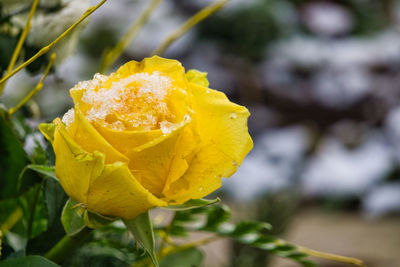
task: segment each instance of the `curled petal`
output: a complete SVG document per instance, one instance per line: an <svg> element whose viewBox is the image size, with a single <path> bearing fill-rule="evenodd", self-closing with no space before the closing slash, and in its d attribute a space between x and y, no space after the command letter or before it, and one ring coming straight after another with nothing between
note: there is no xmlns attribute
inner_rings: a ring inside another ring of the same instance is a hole
<svg viewBox="0 0 400 267"><path fill-rule="evenodd" d="M187 170L189 166L188 161L190 162L190 156L193 152L200 141L199 136L194 133L191 127L186 127L183 131L176 145L174 155L171 162L169 172L163 189L163 193L169 191L171 184L178 180L181 176L182 177Z"/></svg>
<svg viewBox="0 0 400 267"><path fill-rule="evenodd" d="M197 115L193 124L194 131L198 133L201 140L198 145L198 149L191 159L188 169L182 177L170 185L170 189L164 192L165 197L178 203L182 203L192 198L200 198L207 195L221 186L221 177L228 177L232 175L240 165L246 154L252 149L253 143L248 131L247 124L247 119L250 114L245 107L230 102L223 93L191 83L192 92L195 100L194 106L194 110Z"/></svg>
<svg viewBox="0 0 400 267"><path fill-rule="evenodd" d="M102 171L104 164L104 155L98 152L90 153L85 152L68 134L63 123L59 119L55 119L54 123L56 127L54 134L53 146L56 157L56 175L67 194L72 198L82 203L86 204L86 198L91 181L98 177Z"/></svg>
<svg viewBox="0 0 400 267"><path fill-rule="evenodd" d="M105 215L115 216L128 219L133 218L155 206L166 206L167 203L157 198L147 190L134 178L127 165L121 162L118 162L113 164L105 165L103 172L101 174L90 186L87 198L87 203L88 207Z"/></svg>
<svg viewBox="0 0 400 267"><path fill-rule="evenodd" d="M176 145L189 121L185 121L177 128L173 130L170 134L164 135L149 142L141 146L131 150L126 154L130 160L129 167L132 172L142 185L155 195L160 197L166 180L168 177L171 167L172 160L176 154Z"/></svg>
<svg viewBox="0 0 400 267"><path fill-rule="evenodd" d="M121 162L116 162L112 164L105 164L105 159L104 154L96 151L89 153L81 148L71 137L60 120L56 119L54 122L56 126L54 137L53 145L56 156L56 174L61 184L68 195L72 198L86 205L88 209L104 215L115 216L125 218L132 218L145 211L155 206L166 206L165 202L157 198L153 195L138 182L129 170L127 163Z"/></svg>
<svg viewBox="0 0 400 267"><path fill-rule="evenodd" d="M190 69L186 74L186 76L189 82L206 88L209 86L209 82L207 78L207 74L206 72L202 72L194 69Z"/></svg>
<svg viewBox="0 0 400 267"><path fill-rule="evenodd" d="M105 163L113 163L118 161L127 162L130 160L118 151L105 140L101 134L94 128L80 111L79 109L75 109L75 117L72 123L68 126L67 130L72 139L76 141L84 150L88 152L92 152L96 150L106 155L105 159Z"/></svg>
<svg viewBox="0 0 400 267"><path fill-rule="evenodd" d="M163 134L161 130L139 131L122 131L111 129L111 128L98 125L95 125L96 130L117 150L125 156L127 152L133 148L139 147L149 142L162 136Z"/></svg>
<svg viewBox="0 0 400 267"><path fill-rule="evenodd" d="M156 56L152 56L154 57L146 58L142 62L131 61L120 67L115 74L117 76L121 78L127 77L135 73L142 72L153 73L151 72L157 71L166 74L171 78L176 81L181 83L185 88L187 84L186 80L185 71L180 62L176 60L167 59Z"/></svg>

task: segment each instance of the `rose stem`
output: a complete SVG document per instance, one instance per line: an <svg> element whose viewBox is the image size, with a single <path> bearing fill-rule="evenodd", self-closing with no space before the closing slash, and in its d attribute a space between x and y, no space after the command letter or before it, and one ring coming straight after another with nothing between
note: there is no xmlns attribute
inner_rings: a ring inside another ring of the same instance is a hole
<svg viewBox="0 0 400 267"><path fill-rule="evenodd" d="M93 229L86 227L84 227L80 232L75 235L71 236L66 235L49 251L45 254L45 257L50 260L56 263L59 263L74 250L82 245L85 240L93 230Z"/></svg>

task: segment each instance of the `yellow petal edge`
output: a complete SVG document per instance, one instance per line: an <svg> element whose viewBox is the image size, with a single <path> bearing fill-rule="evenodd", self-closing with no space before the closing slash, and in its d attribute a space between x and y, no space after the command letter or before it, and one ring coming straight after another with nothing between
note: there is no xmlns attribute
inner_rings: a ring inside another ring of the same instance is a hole
<svg viewBox="0 0 400 267"><path fill-rule="evenodd" d="M72 198L84 204L88 210L92 210L101 214L111 216L120 217L128 219L133 218L155 206L167 206L166 202L157 198L141 185L134 177L125 162L116 162L112 164L105 164L105 155L97 151L90 153L83 150L68 134L63 123L58 118L53 121L53 128L47 124L41 124L40 129L46 137L52 142L56 158L56 175L67 194Z"/></svg>

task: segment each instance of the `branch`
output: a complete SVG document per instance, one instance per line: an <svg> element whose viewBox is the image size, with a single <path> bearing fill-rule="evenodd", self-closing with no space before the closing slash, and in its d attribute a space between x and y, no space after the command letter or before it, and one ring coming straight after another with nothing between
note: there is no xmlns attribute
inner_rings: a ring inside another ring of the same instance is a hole
<svg viewBox="0 0 400 267"><path fill-rule="evenodd" d="M229 1L227 0L221 0L217 2L206 7L191 17L186 21L174 32L167 36L167 37L161 45L152 52L152 55L161 55L168 49L171 44L182 36L193 27L200 22L219 10Z"/></svg>
<svg viewBox="0 0 400 267"><path fill-rule="evenodd" d="M331 261L341 262L355 265L357 266L366 267L366 265L360 260L356 258L342 256L323 252L318 251L300 246L297 246L298 249L303 252L313 257L330 260Z"/></svg>
<svg viewBox="0 0 400 267"><path fill-rule="evenodd" d="M42 89L43 85L43 83L49 72L56 58L56 54L54 53L51 54L50 60L42 77L38 83L31 92L22 99L16 106L9 109L9 116L11 116L12 115L24 105L35 95Z"/></svg>
<svg viewBox="0 0 400 267"><path fill-rule="evenodd" d="M123 52L137 35L142 27L146 24L149 18L152 13L158 6L163 0L152 0L148 5L145 10L141 13L139 17L131 26L125 35L121 39L117 45L113 48L105 52L100 68L99 73L103 73L108 70L121 55Z"/></svg>
<svg viewBox="0 0 400 267"><path fill-rule="evenodd" d="M19 39L16 47L12 55L11 59L7 68L6 75L10 73L12 70L16 62L27 36L31 28L31 21L34 14L36 10L39 0L34 0L34 1L31 8L24 28ZM0 87L0 95L1 95L3 91L5 86L5 81Z"/></svg>
<svg viewBox="0 0 400 267"><path fill-rule="evenodd" d="M54 46L67 35L74 29L84 20L102 5L108 0L102 0L98 5L90 7L82 16L78 21L77 21L58 37L52 42L48 45L44 47L37 53L32 57L19 66L0 80L0 86L4 83L11 77L22 69L29 65L41 56L49 52L50 49Z"/></svg>

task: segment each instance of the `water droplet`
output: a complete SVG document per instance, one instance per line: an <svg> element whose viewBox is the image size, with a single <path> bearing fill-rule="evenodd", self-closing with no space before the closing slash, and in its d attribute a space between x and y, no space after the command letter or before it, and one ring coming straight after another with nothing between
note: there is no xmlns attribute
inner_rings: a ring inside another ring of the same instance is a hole
<svg viewBox="0 0 400 267"><path fill-rule="evenodd" d="M209 94L210 92L210 90L206 90L206 93Z"/></svg>
<svg viewBox="0 0 400 267"><path fill-rule="evenodd" d="M198 190L200 191L198 192L202 192L203 191L203 187L201 185Z"/></svg>
<svg viewBox="0 0 400 267"><path fill-rule="evenodd" d="M232 119L236 119L237 117L237 113L233 112L228 116Z"/></svg>

